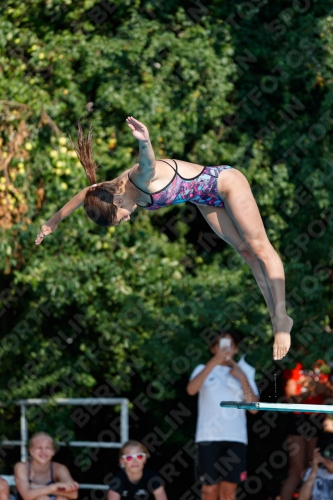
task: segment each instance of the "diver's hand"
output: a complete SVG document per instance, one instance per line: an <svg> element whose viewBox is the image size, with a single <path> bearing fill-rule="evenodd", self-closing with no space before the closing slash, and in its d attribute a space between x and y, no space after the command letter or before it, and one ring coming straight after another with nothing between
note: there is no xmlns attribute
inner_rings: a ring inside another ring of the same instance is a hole
<svg viewBox="0 0 333 500"><path fill-rule="evenodd" d="M37 236L36 240L35 241L36 245L40 245L45 237L53 232L57 229L58 225L58 223L50 219L47 223L42 226L41 230Z"/></svg>
<svg viewBox="0 0 333 500"><path fill-rule="evenodd" d="M149 133L147 128L145 125L134 118L130 116L126 119L127 123L131 129L133 135L137 140L142 141L149 141Z"/></svg>

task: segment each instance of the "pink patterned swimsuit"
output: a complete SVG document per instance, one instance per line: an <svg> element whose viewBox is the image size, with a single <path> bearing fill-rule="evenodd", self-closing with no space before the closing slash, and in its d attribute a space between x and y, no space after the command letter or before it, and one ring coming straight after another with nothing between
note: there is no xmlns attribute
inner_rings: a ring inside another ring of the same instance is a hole
<svg viewBox="0 0 333 500"><path fill-rule="evenodd" d="M151 201L147 206L139 206L148 210L156 210L171 205L182 203L188 201L192 203L224 208L224 203L219 194L217 186L218 177L220 172L227 169L233 168L227 165L211 167L208 166L204 167L200 174L190 179L183 178L178 172L178 166L176 160L171 160L175 163L176 169L166 161L160 160L168 164L174 171L174 176L167 186L160 190L154 193L149 193L139 188L144 193L150 195ZM129 178L129 180L135 185L133 181Z"/></svg>

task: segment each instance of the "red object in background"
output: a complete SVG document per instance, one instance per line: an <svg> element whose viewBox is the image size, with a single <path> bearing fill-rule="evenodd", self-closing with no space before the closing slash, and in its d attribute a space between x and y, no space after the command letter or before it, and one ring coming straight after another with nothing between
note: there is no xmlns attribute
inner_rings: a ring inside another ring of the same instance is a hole
<svg viewBox="0 0 333 500"><path fill-rule="evenodd" d="M296 367L292 369L288 370L284 370L283 376L285 383L289 380L293 380L296 382L295 387L295 396L302 394L304 388L303 383L309 377L318 382L323 383L327 382L329 378L329 374L322 373L321 369L326 363L322 360L317 360L315 364L313 370L304 370L303 365L299 362L297 362ZM321 394L318 395L310 396L305 399L302 404L324 404L324 396Z"/></svg>
<svg viewBox="0 0 333 500"><path fill-rule="evenodd" d="M296 367L293 369L289 370L285 370L284 376L287 380L291 379L297 381L295 382L300 382L300 381L303 376L303 367L301 363L297 361ZM302 391L302 387L301 383L298 383L296 387L296 395L299 395Z"/></svg>
<svg viewBox="0 0 333 500"><path fill-rule="evenodd" d="M283 375L284 382L287 383L287 381L292 380L296 382L295 387L295 394L293 395L297 396L301 394L302 392L303 387L301 381L305 376L304 373L303 369L303 365L299 362L297 362L296 367L292 369L288 369L284 370Z"/></svg>

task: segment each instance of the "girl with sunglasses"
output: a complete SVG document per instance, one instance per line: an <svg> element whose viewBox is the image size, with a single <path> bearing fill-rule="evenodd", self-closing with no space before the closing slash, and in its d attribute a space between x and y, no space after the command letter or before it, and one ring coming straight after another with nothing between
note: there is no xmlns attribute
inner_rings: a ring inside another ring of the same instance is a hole
<svg viewBox="0 0 333 500"><path fill-rule="evenodd" d="M129 219L133 211L139 206L147 210L154 210L167 206L189 201L196 205L213 230L236 250L250 267L260 288L269 310L275 338L272 357L276 360L283 358L290 348L290 332L294 321L286 315L285 298L285 279L283 266L280 258L269 241L257 206L246 178L238 171L227 165L210 167L175 159L156 160L149 136L147 126L132 117L128 117L127 122L134 136L139 142L139 162L111 181L97 183L95 163L92 156L91 132L84 138L80 125L78 131L78 146L75 150L91 185L80 192L52 217L42 228L35 241L38 246L47 235L55 231L61 221L82 204L89 218L101 226L116 226Z"/></svg>
<svg viewBox="0 0 333 500"><path fill-rule="evenodd" d="M130 439L120 450L119 455L120 469L118 473L113 477L108 494L108 500L164 500L168 500L165 492L162 478L155 472L146 466L146 462L149 455L147 448L141 443Z"/></svg>

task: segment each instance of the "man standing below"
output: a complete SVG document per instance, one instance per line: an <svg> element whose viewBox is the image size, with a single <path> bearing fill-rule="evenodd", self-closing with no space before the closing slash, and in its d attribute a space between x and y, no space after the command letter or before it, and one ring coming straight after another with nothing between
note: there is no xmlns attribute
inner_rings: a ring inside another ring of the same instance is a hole
<svg viewBox="0 0 333 500"><path fill-rule="evenodd" d="M234 500L236 496L236 490L239 483L246 479L246 461L247 427L245 410L230 408L221 408L219 405L221 401L235 401L258 402L258 390L254 380L255 370L242 359L237 364L233 358L238 351L241 335L237 332L229 329L225 334L215 336L210 349L213 356L206 365L200 364L194 369L187 387L188 394L193 395L199 393L196 438L197 447L196 462L199 479L202 485L202 500ZM220 338L229 339L230 347L220 347ZM254 409L251 413L258 413Z"/></svg>

